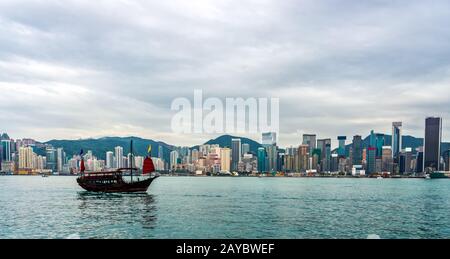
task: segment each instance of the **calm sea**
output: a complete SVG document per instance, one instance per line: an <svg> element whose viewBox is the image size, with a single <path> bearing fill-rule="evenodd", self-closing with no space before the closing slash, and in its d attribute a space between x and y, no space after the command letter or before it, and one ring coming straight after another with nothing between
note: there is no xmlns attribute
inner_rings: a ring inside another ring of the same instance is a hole
<svg viewBox="0 0 450 259"><path fill-rule="evenodd" d="M98 194L86 192L78 186L74 177L53 176L46 178L35 176L1 176L0 181L0 238L365 238L372 236L383 238L450 238L450 181L445 179L382 179L278 178L228 177L160 177L153 182L146 194Z"/></svg>

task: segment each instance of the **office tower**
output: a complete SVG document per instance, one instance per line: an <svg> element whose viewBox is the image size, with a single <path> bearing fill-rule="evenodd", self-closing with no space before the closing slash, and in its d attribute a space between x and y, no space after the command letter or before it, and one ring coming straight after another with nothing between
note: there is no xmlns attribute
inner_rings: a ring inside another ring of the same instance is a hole
<svg viewBox="0 0 450 259"><path fill-rule="evenodd" d="M11 161L12 157L11 159L12 154L11 149L11 140L9 139L2 139L1 142L1 146L2 152L0 161L4 161L8 162Z"/></svg>
<svg viewBox="0 0 450 259"><path fill-rule="evenodd" d="M311 157L311 164L310 169L318 169L318 165L321 157L321 150L317 148L314 148L312 152L310 159Z"/></svg>
<svg viewBox="0 0 450 259"><path fill-rule="evenodd" d="M238 169L239 162L241 162L242 153L241 152L241 139L232 139L231 147L232 151L232 158L231 162L232 164L232 168L230 168L234 171L237 171Z"/></svg>
<svg viewBox="0 0 450 259"><path fill-rule="evenodd" d="M321 157L322 155L321 159L324 159L326 155L326 147L327 145L331 145L331 139L327 138L328 139L318 139L317 142L317 148L321 150Z"/></svg>
<svg viewBox="0 0 450 259"><path fill-rule="evenodd" d="M402 148L402 122L393 122L392 125L392 138L391 145L393 158L395 161L398 157L398 153L399 154Z"/></svg>
<svg viewBox="0 0 450 259"><path fill-rule="evenodd" d="M308 145L304 144L306 145L300 145L298 148L297 171L306 171L309 167L309 160L308 153L309 145Z"/></svg>
<svg viewBox="0 0 450 259"><path fill-rule="evenodd" d="M266 155L265 148L261 147L258 148L257 160L258 164L257 162L258 171L261 172L259 173L266 172L265 161L266 163Z"/></svg>
<svg viewBox="0 0 450 259"><path fill-rule="evenodd" d="M46 169L48 169L52 171L53 172L57 172L57 150L52 147L47 147L46 150Z"/></svg>
<svg viewBox="0 0 450 259"><path fill-rule="evenodd" d="M220 165L221 170L226 171L230 171L231 161L231 149L227 148L221 148L220 151L220 159L221 167Z"/></svg>
<svg viewBox="0 0 450 259"><path fill-rule="evenodd" d="M158 148L158 158L162 159L163 161L164 157L163 146L161 145L159 145Z"/></svg>
<svg viewBox="0 0 450 259"><path fill-rule="evenodd" d="M109 151L107 151L106 154L106 168L110 169L113 168L114 168L114 156L113 152Z"/></svg>
<svg viewBox="0 0 450 259"><path fill-rule="evenodd" d="M243 143L242 146L242 154L246 154L250 152L250 145L247 143Z"/></svg>
<svg viewBox="0 0 450 259"><path fill-rule="evenodd" d="M337 153L340 157L345 157L346 155L346 145L345 147L346 136L338 136L337 139L338 139L339 145Z"/></svg>
<svg viewBox="0 0 450 259"><path fill-rule="evenodd" d="M421 150L417 150L416 157L416 165L415 172L418 173L422 173L423 171L423 158L424 156L423 149Z"/></svg>
<svg viewBox="0 0 450 259"><path fill-rule="evenodd" d="M19 169L33 169L33 157L34 153L32 147L26 147L24 146L19 148Z"/></svg>
<svg viewBox="0 0 450 259"><path fill-rule="evenodd" d="M115 155L116 163L115 167L118 168L122 168L124 167L123 152L123 148L119 146L116 146L115 149Z"/></svg>
<svg viewBox="0 0 450 259"><path fill-rule="evenodd" d="M337 153L333 153L332 155L331 153L331 157L330 170L332 172L338 172L339 168L339 155Z"/></svg>
<svg viewBox="0 0 450 259"><path fill-rule="evenodd" d="M266 168L266 170L272 172L277 170L277 165L278 153L277 146L273 145L269 145L271 146L266 146L266 152L268 163L268 168Z"/></svg>
<svg viewBox="0 0 450 259"><path fill-rule="evenodd" d="M179 153L175 150L170 152L170 168L171 170L175 170L178 164Z"/></svg>
<svg viewBox="0 0 450 259"><path fill-rule="evenodd" d="M314 134L303 134L303 140L302 144L304 145L308 145L308 151L310 154L311 155L313 151L316 147L316 135Z"/></svg>
<svg viewBox="0 0 450 259"><path fill-rule="evenodd" d="M377 133L375 134L375 138L376 156L377 158L381 158L382 157L382 153L383 147L385 144L385 135L381 133Z"/></svg>
<svg viewBox="0 0 450 259"><path fill-rule="evenodd" d="M367 148L367 170L368 174L372 174L376 172L376 147L375 147L372 146Z"/></svg>
<svg viewBox="0 0 450 259"><path fill-rule="evenodd" d="M353 137L352 148L352 164L355 165L361 165L362 163L362 139L360 135L356 135Z"/></svg>
<svg viewBox="0 0 450 259"><path fill-rule="evenodd" d="M399 163L399 173L402 174L409 174L413 171L411 169L412 159L413 161L412 154L412 149L410 148L405 148L404 151L399 154L398 165Z"/></svg>
<svg viewBox="0 0 450 259"><path fill-rule="evenodd" d="M442 136L442 119L439 117L428 117L425 121L425 128L424 149L423 172L430 171L440 171L440 157L441 155L440 148Z"/></svg>
<svg viewBox="0 0 450 259"><path fill-rule="evenodd" d="M371 129L369 140L369 147L376 147L376 136L373 129L372 131Z"/></svg>
<svg viewBox="0 0 450 259"><path fill-rule="evenodd" d="M393 168L392 149L391 147L392 146L385 146L383 147L382 156L382 171L385 172L391 172L392 174Z"/></svg>
<svg viewBox="0 0 450 259"><path fill-rule="evenodd" d="M63 171L63 167L65 163L65 154L63 148L57 148L57 172L61 172Z"/></svg>
<svg viewBox="0 0 450 259"><path fill-rule="evenodd" d="M277 141L276 137L276 133L274 132L265 132L267 133L262 133L262 142L261 142L263 146L274 145L276 145Z"/></svg>
<svg viewBox="0 0 450 259"><path fill-rule="evenodd" d="M326 143L325 146L324 159L323 157L324 162L322 166L323 170L326 171L331 171L331 140L330 138L330 143Z"/></svg>

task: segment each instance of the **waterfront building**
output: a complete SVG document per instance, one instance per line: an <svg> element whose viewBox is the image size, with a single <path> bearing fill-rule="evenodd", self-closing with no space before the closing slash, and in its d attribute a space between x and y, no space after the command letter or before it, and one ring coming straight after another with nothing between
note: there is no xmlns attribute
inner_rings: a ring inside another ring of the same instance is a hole
<svg viewBox="0 0 450 259"><path fill-rule="evenodd" d="M158 145L158 158L162 160L164 160L164 156L163 147L162 145Z"/></svg>
<svg viewBox="0 0 450 259"><path fill-rule="evenodd" d="M258 148L257 161L257 167L259 172L261 173L266 172L266 166L265 168L266 158L266 153L265 148L261 147Z"/></svg>
<svg viewBox="0 0 450 259"><path fill-rule="evenodd" d="M404 151L399 154L398 165L399 163L399 173L402 174L409 174L413 171L411 170L412 166L412 149L410 148L405 148Z"/></svg>
<svg viewBox="0 0 450 259"><path fill-rule="evenodd" d="M392 150L391 146L385 146L383 147L382 156L382 171L385 172L393 172L393 163L392 154Z"/></svg>
<svg viewBox="0 0 450 259"><path fill-rule="evenodd" d="M339 155L336 153L335 153L331 154L331 156L330 171L333 172L338 172L339 170Z"/></svg>
<svg viewBox="0 0 450 259"><path fill-rule="evenodd" d="M367 173L370 174L376 173L376 147L372 146L367 148Z"/></svg>
<svg viewBox="0 0 450 259"><path fill-rule="evenodd" d="M232 165L231 168L233 171L237 171L238 169L239 161L240 163L242 155L241 148L241 139L239 138L235 138L237 139L232 139L231 148L231 154L232 158L231 161Z"/></svg>
<svg viewBox="0 0 450 259"><path fill-rule="evenodd" d="M57 148L57 172L61 172L63 171L63 167L65 164L65 153L63 149L64 148Z"/></svg>
<svg viewBox="0 0 450 259"><path fill-rule="evenodd" d="M302 144L304 145L308 145L308 152L312 155L313 150L316 149L316 135L314 134L303 134L303 139Z"/></svg>
<svg viewBox="0 0 450 259"><path fill-rule="evenodd" d="M122 168L124 167L123 152L123 148L119 146L116 146L115 149L115 155L116 163L115 168Z"/></svg>
<svg viewBox="0 0 450 259"><path fill-rule="evenodd" d="M52 171L53 172L57 172L57 150L50 146L49 145L46 149L46 169L48 169Z"/></svg>
<svg viewBox="0 0 450 259"><path fill-rule="evenodd" d="M11 149L11 140L9 139L2 139L1 142L1 154L0 161L4 161L8 162L11 161L12 157L11 159L12 154Z"/></svg>
<svg viewBox="0 0 450 259"><path fill-rule="evenodd" d="M400 152L402 149L402 122L393 122L392 125L392 138L391 142L392 154L394 161L396 161Z"/></svg>
<svg viewBox="0 0 450 259"><path fill-rule="evenodd" d="M247 143L243 143L242 146L242 154L244 155L249 153L250 151L250 145Z"/></svg>
<svg viewBox="0 0 450 259"><path fill-rule="evenodd" d="M442 136L442 118L438 117L428 117L425 121L425 130L424 147L423 172L430 171L440 171L440 159L441 153L440 148Z"/></svg>
<svg viewBox="0 0 450 259"><path fill-rule="evenodd" d="M24 146L19 148L19 169L33 169L33 155L34 153L32 147L27 146L27 147Z"/></svg>
<svg viewBox="0 0 450 259"><path fill-rule="evenodd" d="M220 153L220 169L223 171L230 171L231 167L231 149L229 148L221 148Z"/></svg>
<svg viewBox="0 0 450 259"><path fill-rule="evenodd" d="M378 133L375 135L376 139L376 146L377 150L376 155L377 158L381 158L382 156L383 145L384 147L385 145L385 135L381 133Z"/></svg>
<svg viewBox="0 0 450 259"><path fill-rule="evenodd" d="M107 151L106 154L106 167L107 169L111 169L114 168L114 153L111 151Z"/></svg>
<svg viewBox="0 0 450 259"><path fill-rule="evenodd" d="M170 152L170 168L171 170L175 170L176 169L178 165L178 161L179 157L178 151L174 150Z"/></svg>
<svg viewBox="0 0 450 259"><path fill-rule="evenodd" d="M277 146L273 145L268 145L270 146L266 146L266 153L268 162L268 166L266 169L267 171L272 172L277 170L278 153Z"/></svg>
<svg viewBox="0 0 450 259"><path fill-rule="evenodd" d="M196 163L198 161L199 157L199 151L197 149L193 149L191 153L191 157L192 163Z"/></svg>
<svg viewBox="0 0 450 259"><path fill-rule="evenodd" d="M356 135L353 137L352 148L352 165L362 165L362 139L360 135Z"/></svg>
<svg viewBox="0 0 450 259"><path fill-rule="evenodd" d="M339 136L337 137L339 144L337 154L342 157L345 157L346 155L346 147L345 142L347 137L345 136Z"/></svg>

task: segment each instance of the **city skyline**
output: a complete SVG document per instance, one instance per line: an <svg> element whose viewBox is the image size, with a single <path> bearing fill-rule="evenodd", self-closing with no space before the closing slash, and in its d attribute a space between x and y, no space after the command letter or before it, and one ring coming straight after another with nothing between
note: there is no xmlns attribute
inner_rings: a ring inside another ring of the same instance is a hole
<svg viewBox="0 0 450 259"><path fill-rule="evenodd" d="M1 1L0 6L0 85L0 117L9 121L0 125L1 132L14 132L17 138L29 137L42 141L53 139L72 139L109 136L138 136L184 145L202 143L222 134L176 134L170 131L170 120L174 112L170 110L170 102L177 97L192 98L194 89L203 89L205 97L276 97L280 99L280 120L279 145L298 144L298 135L314 133L320 138L330 136L335 147L337 135L354 136L372 130L389 134L393 121L403 121L403 135L421 136L424 129L422 117L438 116L450 122L448 85L450 81L448 59L450 55L449 4L446 0L429 3L423 1L362 3L357 1L322 3L314 1L248 1L237 4L218 1L175 2L169 3L139 1L92 3L88 1L69 1L62 5L53 2ZM450 124L444 122L442 140L450 140ZM257 139L259 134L241 136Z"/></svg>

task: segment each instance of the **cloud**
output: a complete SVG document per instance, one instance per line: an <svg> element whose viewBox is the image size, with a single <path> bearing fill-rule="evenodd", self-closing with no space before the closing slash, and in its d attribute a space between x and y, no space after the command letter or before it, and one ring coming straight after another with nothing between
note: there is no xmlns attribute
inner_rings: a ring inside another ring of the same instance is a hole
<svg viewBox="0 0 450 259"><path fill-rule="evenodd" d="M32 137L41 140L109 135L135 135L162 140L173 144L192 145L215 137L208 135L177 135L170 131L171 110L170 103L177 97L192 98L194 89L203 89L206 97L280 97L280 145L299 145L302 132L311 132L334 139L339 135L367 134L371 129L389 133L392 121L404 120L404 133L422 136L424 117L434 115L444 117L444 139L449 140L450 66L450 4L446 1L328 1L297 0L279 1L158 1L31 1L1 1L0 6L0 113L2 120L0 131L7 131L11 136Z"/></svg>

